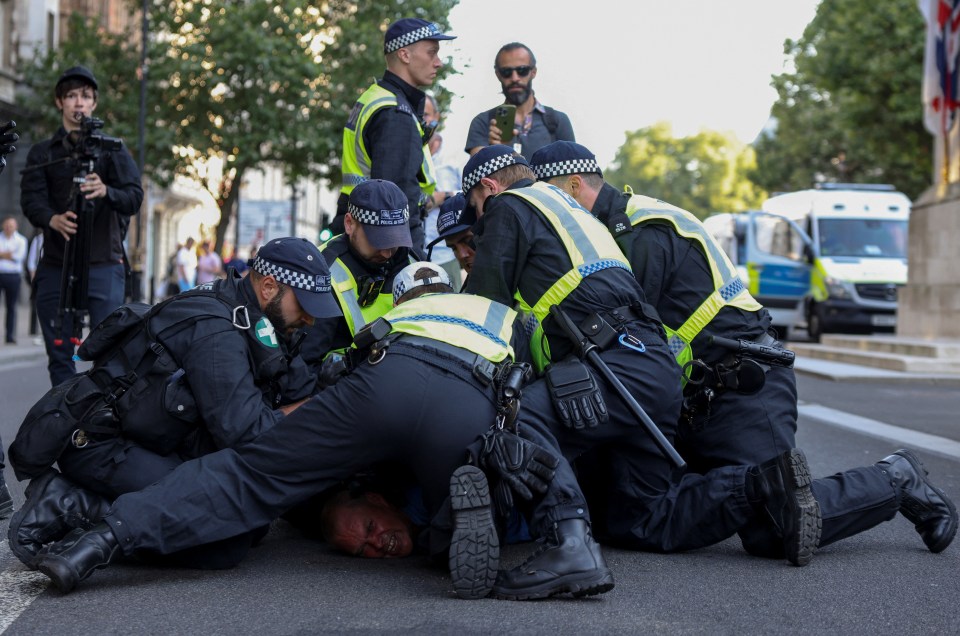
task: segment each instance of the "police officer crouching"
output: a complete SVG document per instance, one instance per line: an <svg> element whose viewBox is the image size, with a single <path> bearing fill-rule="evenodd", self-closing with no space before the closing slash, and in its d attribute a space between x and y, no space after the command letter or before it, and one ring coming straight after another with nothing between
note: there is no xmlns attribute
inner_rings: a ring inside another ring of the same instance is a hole
<svg viewBox="0 0 960 636"><path fill-rule="evenodd" d="M316 391L316 379L300 358L287 352L286 336L299 327L340 313L332 294L329 271L317 247L300 237L269 240L251 263L252 273L243 279L231 268L229 277L207 283L155 306L129 305L119 308L92 332L79 351L94 363L92 370L75 376L43 397L39 405L69 406L64 414L77 419L68 429L58 429L34 407L11 446L11 461L19 479L33 478L26 490L27 501L10 522L8 537L12 552L29 567L44 544L59 539L72 528L93 526L117 496L145 488L188 459L248 442L267 430ZM231 549L197 551L186 564L219 568L235 564L251 545L247 537ZM82 404L84 413L69 412L70 404ZM128 329L120 334L118 325L130 323ZM62 474L50 467L56 460Z"/></svg>
<svg viewBox="0 0 960 636"><path fill-rule="evenodd" d="M367 324L384 315L394 305L391 293L394 277L401 269L416 259L411 250L411 236L408 225L409 211L406 197L397 185L389 181L374 179L359 184L350 193L344 220L345 232L332 238L321 246L321 252L330 267L333 292L343 314L319 320L307 330L301 351L303 359L320 377L322 363L333 353L339 354L351 345L356 334Z"/></svg>

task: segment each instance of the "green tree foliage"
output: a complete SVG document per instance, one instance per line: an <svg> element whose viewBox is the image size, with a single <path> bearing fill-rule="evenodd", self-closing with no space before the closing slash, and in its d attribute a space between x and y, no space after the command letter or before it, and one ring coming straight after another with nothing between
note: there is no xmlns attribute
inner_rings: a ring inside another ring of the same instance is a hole
<svg viewBox="0 0 960 636"><path fill-rule="evenodd" d="M383 70L382 37L389 23L401 17L422 17L446 26L447 15L458 0L423 0L413 7L403 0L281 0L251 2L240 0L151 0L149 7L151 37L148 57L147 174L160 183L168 183L176 174L194 178L210 190L222 212L216 240L221 245L228 221L235 212L244 174L266 162L281 166L289 179L310 176L338 182L342 128L356 98ZM110 129L134 140L139 102L139 37L134 33L117 37L102 33L95 23L78 20L70 38L59 51L38 59L29 75L36 86L48 91L53 77L74 59L88 63L99 77L107 70L111 80L102 86L100 115L110 122Z"/></svg>
<svg viewBox="0 0 960 636"><path fill-rule="evenodd" d="M792 59L795 71L775 76L773 82L779 96L771 111L777 127L756 142L757 168L750 177L766 190L779 191L807 188L819 181L891 183L915 199L930 183L932 167L932 138L923 128L921 94L925 26L915 1L901 0L879 3L866 0L835 0L821 3L816 15L799 40L785 42L785 53Z"/></svg>
<svg viewBox="0 0 960 636"><path fill-rule="evenodd" d="M755 167L753 149L739 142L734 136L706 130L689 137L675 138L669 123L660 122L652 126L628 133L625 143L618 149L612 169L605 171L605 180L618 188L629 184L636 193L658 198L687 210L702 218L714 212L734 212L757 207L764 198L764 193L745 177L747 172Z"/></svg>

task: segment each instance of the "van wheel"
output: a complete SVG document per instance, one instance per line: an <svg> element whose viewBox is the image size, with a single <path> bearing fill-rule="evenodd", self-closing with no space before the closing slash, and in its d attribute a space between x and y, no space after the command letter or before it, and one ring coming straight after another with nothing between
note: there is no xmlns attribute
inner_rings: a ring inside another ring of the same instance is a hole
<svg viewBox="0 0 960 636"><path fill-rule="evenodd" d="M823 334L823 324L819 309L816 305L812 305L808 314L807 323L808 336L812 342L819 343Z"/></svg>

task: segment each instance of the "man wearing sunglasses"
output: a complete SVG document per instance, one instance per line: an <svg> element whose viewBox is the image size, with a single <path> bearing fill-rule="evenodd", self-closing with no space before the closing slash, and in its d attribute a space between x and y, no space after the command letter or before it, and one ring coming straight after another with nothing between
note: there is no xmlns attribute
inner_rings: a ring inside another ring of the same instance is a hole
<svg viewBox="0 0 960 636"><path fill-rule="evenodd" d="M350 346L356 333L367 324L382 316L393 307L392 289L394 276L408 264L417 260L413 255L409 219L408 199L397 185L388 181L372 179L359 184L350 194L344 220L345 232L332 238L321 246L321 252L330 266L334 293L344 315L315 321L314 325L307 328L300 353L309 366L325 381L321 370L326 359L333 364L338 353Z"/></svg>
<svg viewBox="0 0 960 636"><path fill-rule="evenodd" d="M484 147L504 143L512 145L517 152L528 159L540 148L557 140L576 141L570 120L566 114L541 103L536 99L533 88L533 80L537 74L536 57L527 46L517 41L502 46L495 59L494 73L501 84L506 104L516 107L514 131L502 131L495 123L496 108L479 113L471 123L464 151L472 155Z"/></svg>

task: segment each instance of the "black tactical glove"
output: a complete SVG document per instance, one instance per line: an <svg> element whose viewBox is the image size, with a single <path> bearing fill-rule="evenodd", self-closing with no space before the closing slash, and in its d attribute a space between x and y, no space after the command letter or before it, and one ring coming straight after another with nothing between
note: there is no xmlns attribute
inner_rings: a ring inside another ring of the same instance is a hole
<svg viewBox="0 0 960 636"><path fill-rule="evenodd" d="M347 358L339 354L331 354L322 361L318 375L318 387L325 388L334 385L343 377L349 374L349 370Z"/></svg>
<svg viewBox="0 0 960 636"><path fill-rule="evenodd" d="M604 401L594 377L579 359L571 358L562 362L551 364L546 370L546 377L555 408L562 424L569 428L580 429L587 427L592 428L601 423L608 421L609 417Z"/></svg>
<svg viewBox="0 0 960 636"><path fill-rule="evenodd" d="M513 433L500 429L492 429L482 436L483 442L479 457L481 467L485 469L489 475L499 477L499 483L494 489L494 497L498 514L505 515L513 506L513 492L526 500L533 499L534 493L541 494L545 492L554 476L560 461L559 457L550 451Z"/></svg>
<svg viewBox="0 0 960 636"><path fill-rule="evenodd" d="M12 144L20 138L17 133L12 131L16 126L15 121L10 121L0 127L0 173L6 165L5 155L17 150Z"/></svg>

